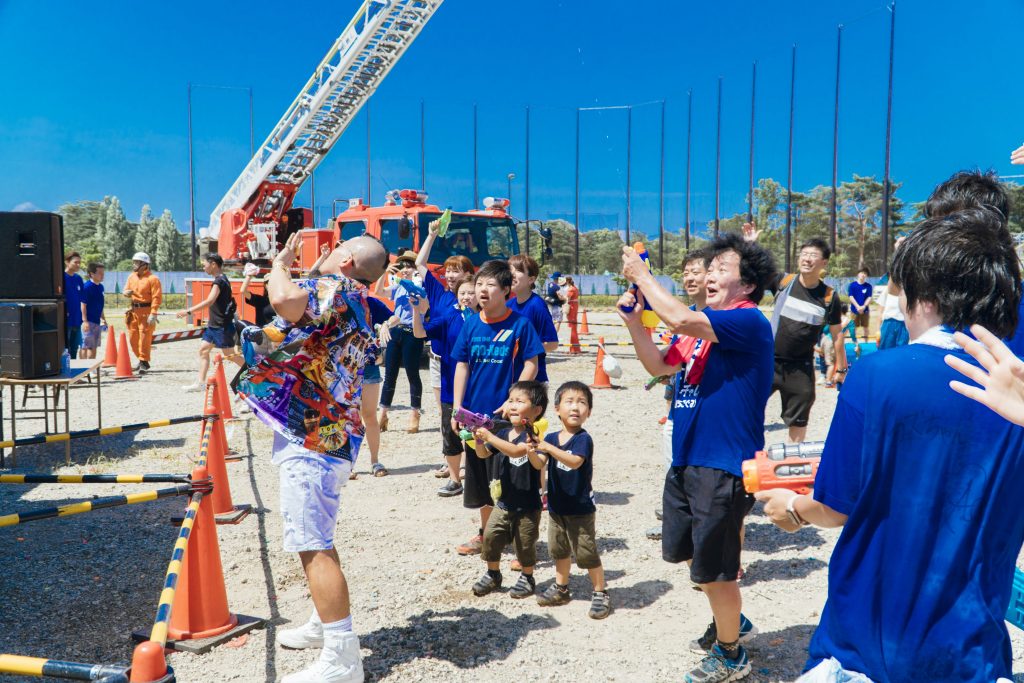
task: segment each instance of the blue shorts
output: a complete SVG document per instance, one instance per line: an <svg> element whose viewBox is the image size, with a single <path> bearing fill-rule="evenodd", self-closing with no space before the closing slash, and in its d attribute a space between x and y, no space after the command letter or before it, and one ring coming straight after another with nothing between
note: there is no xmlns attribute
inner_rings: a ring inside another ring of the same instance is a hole
<svg viewBox="0 0 1024 683"><path fill-rule="evenodd" d="M879 350L898 347L909 344L909 334L904 322L896 319L884 319L881 324L878 347Z"/></svg>
<svg viewBox="0 0 1024 683"><path fill-rule="evenodd" d="M382 382L382 379L379 365L373 364L369 364L364 367L363 376L363 384L378 384Z"/></svg>
<svg viewBox="0 0 1024 683"><path fill-rule="evenodd" d="M202 340L209 343L215 347L221 349L233 348L235 344L235 331L233 326L224 328L206 326L203 331Z"/></svg>

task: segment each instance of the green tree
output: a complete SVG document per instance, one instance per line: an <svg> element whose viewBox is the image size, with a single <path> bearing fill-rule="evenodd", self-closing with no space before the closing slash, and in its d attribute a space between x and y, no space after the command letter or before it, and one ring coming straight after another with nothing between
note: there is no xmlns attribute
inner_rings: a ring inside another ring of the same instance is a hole
<svg viewBox="0 0 1024 683"><path fill-rule="evenodd" d="M881 230L883 185L872 176L861 176L854 174L853 180L843 182L839 189L838 196L840 206L839 239L837 249L850 255L850 265L855 269L866 267L873 273L879 274L888 270L888 264L883 263L881 257ZM889 206L891 228L902 223L904 204L894 195L902 183L893 183ZM895 230L890 230L888 253L892 254L892 246L895 240Z"/></svg>
<svg viewBox="0 0 1024 683"><path fill-rule="evenodd" d="M178 270L188 267L182 253L182 240L169 209L165 209L157 222L157 239L153 270Z"/></svg>
<svg viewBox="0 0 1024 683"><path fill-rule="evenodd" d="M111 197L106 213L106 218L103 229L103 238L100 245L107 263L115 264L132 256L134 236L131 225L127 219L117 197Z"/></svg>
<svg viewBox="0 0 1024 683"><path fill-rule="evenodd" d="M147 204L143 206L138 224L136 226L133 250L143 252L149 254L152 258L155 253L158 239L157 234L158 221L154 217L150 205Z"/></svg>

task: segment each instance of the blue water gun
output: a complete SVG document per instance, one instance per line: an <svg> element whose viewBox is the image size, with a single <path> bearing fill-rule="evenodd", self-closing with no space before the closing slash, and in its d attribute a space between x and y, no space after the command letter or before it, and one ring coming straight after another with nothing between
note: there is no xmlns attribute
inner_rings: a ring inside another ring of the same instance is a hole
<svg viewBox="0 0 1024 683"><path fill-rule="evenodd" d="M420 298L427 298L427 291L413 282L413 281L405 279L400 279L399 283L406 291L410 295Z"/></svg>
<svg viewBox="0 0 1024 683"><path fill-rule="evenodd" d="M650 329L658 326L661 322L660 317L655 313L645 298L641 317L641 321L643 326ZM647 250L642 242L637 242L633 245L633 249L641 259L647 267L651 271L650 260ZM634 284L630 286L630 291L636 294L639 288ZM623 309L627 313L631 311Z"/></svg>

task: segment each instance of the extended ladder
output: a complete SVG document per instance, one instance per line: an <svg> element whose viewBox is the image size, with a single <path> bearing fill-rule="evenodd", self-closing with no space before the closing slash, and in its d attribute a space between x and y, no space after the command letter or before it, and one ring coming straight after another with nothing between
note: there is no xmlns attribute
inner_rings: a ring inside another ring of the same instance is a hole
<svg viewBox="0 0 1024 683"><path fill-rule="evenodd" d="M265 182L301 185L320 162L439 7L444 0L365 0L355 16L331 48L304 87L238 178L213 211L205 237L218 240L222 212L243 207Z"/></svg>

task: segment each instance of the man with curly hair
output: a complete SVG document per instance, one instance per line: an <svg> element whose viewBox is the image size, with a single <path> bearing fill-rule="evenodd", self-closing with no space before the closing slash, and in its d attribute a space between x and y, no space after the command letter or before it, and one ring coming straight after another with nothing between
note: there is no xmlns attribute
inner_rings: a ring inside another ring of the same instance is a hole
<svg viewBox="0 0 1024 683"><path fill-rule="evenodd" d="M672 465L666 476L663 498L662 558L671 563L688 562L691 580L707 595L714 618L704 634L690 644L691 649L706 654L697 666L682 678L687 682L733 681L745 677L752 670L741 642L757 633L752 623L741 614L741 598L737 580L740 565L741 527L752 501L743 488L741 462L763 447L764 408L771 391L774 368L771 324L756 306L777 275L774 259L766 249L735 234L723 233L708 245L710 261L706 278L706 309L692 310L664 289L630 247L623 248L623 275L636 286L619 299L618 310L629 331L639 359L652 376L681 374L673 401ZM680 341L661 352L643 327L640 316L645 300Z"/></svg>

